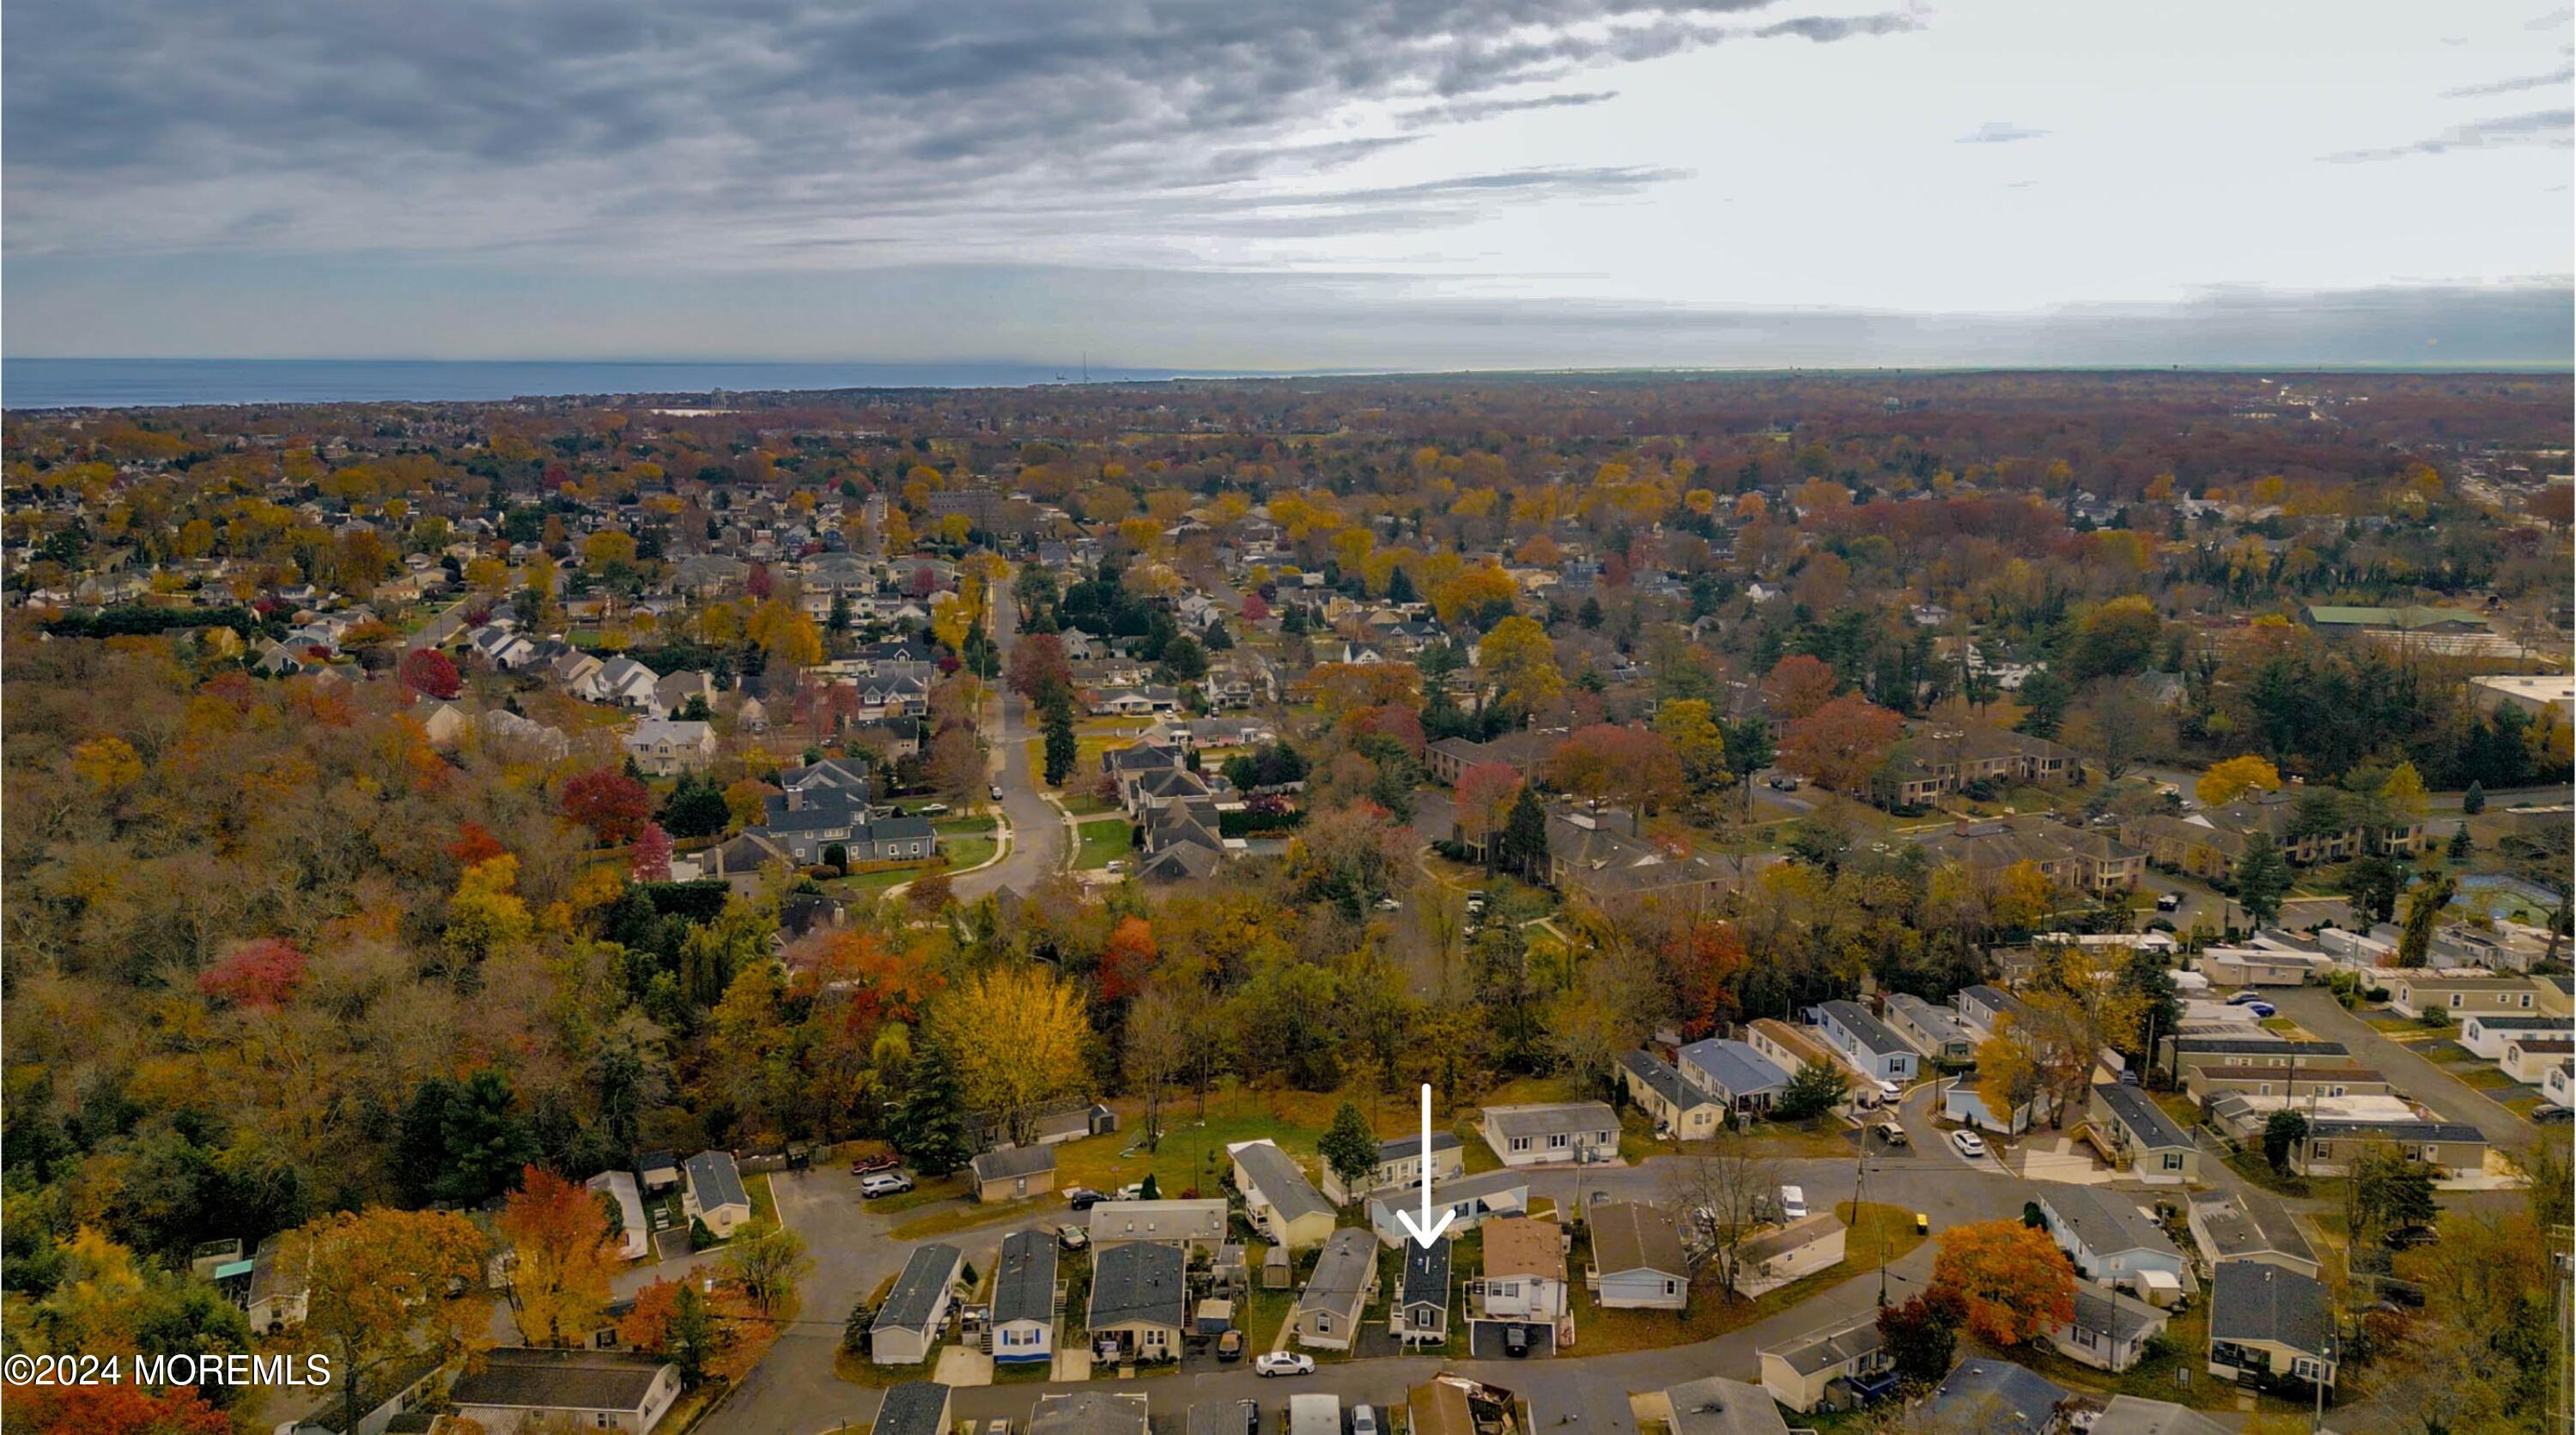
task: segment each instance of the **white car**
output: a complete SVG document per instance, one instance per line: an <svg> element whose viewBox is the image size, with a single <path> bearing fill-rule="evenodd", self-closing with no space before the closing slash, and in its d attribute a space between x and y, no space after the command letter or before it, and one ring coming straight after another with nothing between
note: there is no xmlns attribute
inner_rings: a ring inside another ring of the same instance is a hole
<svg viewBox="0 0 2576 1435"><path fill-rule="evenodd" d="M1350 1435L1380 1435L1380 1429L1373 1407L1367 1404L1359 1404L1352 1407L1350 1422Z"/></svg>
<svg viewBox="0 0 2576 1435"><path fill-rule="evenodd" d="M1254 1369L1259 1376L1267 1377L1311 1374L1315 1369L1315 1362L1311 1357L1293 1352L1275 1351L1262 1354L1254 1362Z"/></svg>
<svg viewBox="0 0 2576 1435"><path fill-rule="evenodd" d="M1801 1185L1787 1184L1779 1188L1779 1199L1783 1221L1794 1221L1804 1219L1809 1213Z"/></svg>
<svg viewBox="0 0 2576 1435"><path fill-rule="evenodd" d="M860 1188L863 1198L871 1199L914 1190L914 1182L908 1174L900 1171L874 1173L862 1179Z"/></svg>
<svg viewBox="0 0 2576 1435"><path fill-rule="evenodd" d="M1952 1133L1950 1137L1951 1144L1964 1157L1973 1160L1987 1156L1987 1148L1981 1137L1975 1132L1963 1129Z"/></svg>
<svg viewBox="0 0 2576 1435"><path fill-rule="evenodd" d="M1003 788L999 783L991 785L990 790L991 800L998 802L1002 801L1004 797Z"/></svg>

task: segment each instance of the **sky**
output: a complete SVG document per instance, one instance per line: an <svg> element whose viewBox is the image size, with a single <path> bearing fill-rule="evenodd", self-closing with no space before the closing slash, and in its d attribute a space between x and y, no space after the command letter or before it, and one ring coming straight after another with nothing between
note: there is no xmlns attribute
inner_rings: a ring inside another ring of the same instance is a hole
<svg viewBox="0 0 2576 1435"><path fill-rule="evenodd" d="M2137 8L2031 0L865 0L441 0L12 0L0 85L0 342L10 356L1024 360L1235 370L2001 364L2570 363L2576 11L2541 0L2172 0Z"/></svg>

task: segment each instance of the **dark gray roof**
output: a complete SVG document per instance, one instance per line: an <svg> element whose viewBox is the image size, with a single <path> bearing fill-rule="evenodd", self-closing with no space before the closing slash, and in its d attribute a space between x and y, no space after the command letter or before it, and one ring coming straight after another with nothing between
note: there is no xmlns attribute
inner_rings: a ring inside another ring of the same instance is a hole
<svg viewBox="0 0 2576 1435"><path fill-rule="evenodd" d="M1003 1148L983 1153L973 1158L971 1165L975 1179L979 1182L997 1179L1009 1179L1055 1170L1056 1158L1053 1148L1048 1146Z"/></svg>
<svg viewBox="0 0 2576 1435"><path fill-rule="evenodd" d="M1047 1322L1052 1319L1058 1248L1052 1236L1043 1231L1021 1230L1007 1236L1001 1246L997 1266L991 1313L995 1325L1021 1320Z"/></svg>
<svg viewBox="0 0 2576 1435"><path fill-rule="evenodd" d="M930 837L934 832L934 825L929 818L915 815L885 817L867 824L867 835L874 840L904 840Z"/></svg>
<svg viewBox="0 0 2576 1435"><path fill-rule="evenodd" d="M1381 1142L1378 1151L1378 1161L1383 1164L1418 1156L1421 1148L1419 1137L1398 1139ZM1455 1132L1440 1130L1433 1133L1431 1145L1435 1152L1456 1149L1462 1144Z"/></svg>
<svg viewBox="0 0 2576 1435"><path fill-rule="evenodd" d="M2310 1126L2310 1139L2379 1138L2411 1142L2484 1143L2486 1138L2478 1128L2467 1124L2432 1120L2412 1121L2381 1121L2328 1117L2313 1121Z"/></svg>
<svg viewBox="0 0 2576 1435"><path fill-rule="evenodd" d="M2143 1092L2137 1088L2113 1083L2102 1083L2094 1088L2097 1095L2120 1122L2142 1145L2150 1149L2191 1148L2193 1143L2189 1135Z"/></svg>
<svg viewBox="0 0 2576 1435"><path fill-rule="evenodd" d="M2217 1191L2192 1195L2193 1213L2213 1248L2212 1259L2222 1261L2262 1254L2280 1254L2313 1265L2315 1252L2285 1207L2267 1194L2249 1190L2241 1193Z"/></svg>
<svg viewBox="0 0 2576 1435"><path fill-rule="evenodd" d="M2133 1249L2179 1253L2162 1229L2133 1202L2124 1197L2086 1186L2050 1185L2038 1198L2055 1229L2071 1231L2093 1254L2107 1256Z"/></svg>
<svg viewBox="0 0 2576 1435"><path fill-rule="evenodd" d="M2328 1356L2331 1349L2329 1291L2322 1282L2266 1263L2245 1261L2221 1261L2216 1268L2210 1295L2210 1333L2212 1340L2273 1342L2311 1355Z"/></svg>
<svg viewBox="0 0 2576 1435"><path fill-rule="evenodd" d="M1838 1000L1824 1003L1821 1010L1856 1040L1878 1055L1916 1055L1914 1048L1876 1016L1855 1002Z"/></svg>
<svg viewBox="0 0 2576 1435"><path fill-rule="evenodd" d="M2076 1284L2073 1326L2106 1335L2115 1344L2129 1342L2166 1325L2166 1319L2156 1308L2134 1297L2112 1291L2091 1281L2078 1280Z"/></svg>
<svg viewBox="0 0 2576 1435"><path fill-rule="evenodd" d="M1241 1144L1231 1154L1246 1176L1284 1220L1293 1220L1316 1213L1331 1213L1332 1208L1279 1146L1265 1140Z"/></svg>
<svg viewBox="0 0 2576 1435"><path fill-rule="evenodd" d="M1788 1344L1770 1348L1764 1354L1778 1356L1801 1375L1810 1375L1847 1364L1882 1348L1886 1340L1871 1316L1856 1319L1846 1326L1818 1331Z"/></svg>
<svg viewBox="0 0 2576 1435"><path fill-rule="evenodd" d="M1429 1305L1445 1310L1449 1304L1452 1264L1450 1238L1444 1234L1426 1246L1409 1239L1404 1243L1404 1262L1401 1286L1401 1303L1406 1306Z"/></svg>
<svg viewBox="0 0 2576 1435"><path fill-rule="evenodd" d="M2091 1435L2226 1435L2227 1428L2198 1412L2176 1404L2123 1395L2113 1397L2102 1414L2091 1428Z"/></svg>
<svg viewBox="0 0 2576 1435"><path fill-rule="evenodd" d="M708 1151L689 1157L685 1167L686 1180L702 1211L729 1205L751 1206L734 1158L726 1151Z"/></svg>
<svg viewBox="0 0 2576 1435"><path fill-rule="evenodd" d="M925 1331L963 1260L959 1248L941 1242L916 1248L875 1318L871 1328Z"/></svg>
<svg viewBox="0 0 2576 1435"><path fill-rule="evenodd" d="M456 1405L587 1411L634 1411L640 1409L667 1363L654 1357L615 1352L510 1348L487 1351L483 1370L460 1377L449 1394Z"/></svg>
<svg viewBox="0 0 2576 1435"><path fill-rule="evenodd" d="M1133 1322L1145 1322L1180 1328L1186 1316L1185 1253L1177 1246L1140 1241L1097 1252L1086 1324L1095 1331Z"/></svg>
<svg viewBox="0 0 2576 1435"><path fill-rule="evenodd" d="M1617 1131L1619 1119L1607 1104L1595 1101L1488 1107L1486 1119L1506 1136L1536 1136L1584 1132Z"/></svg>
<svg viewBox="0 0 2576 1435"><path fill-rule="evenodd" d="M1788 1075L1745 1042L1722 1038L1699 1041L1680 1049L1685 1075L1695 1068L1735 1098L1786 1087Z"/></svg>
<svg viewBox="0 0 2576 1435"><path fill-rule="evenodd" d="M2327 1041L2293 1041L2277 1039L2199 1036L2185 1036L2174 1039L2177 1052L2231 1055L2248 1055L2308 1058L2327 1056L2349 1056L2349 1051L2342 1043Z"/></svg>
<svg viewBox="0 0 2576 1435"><path fill-rule="evenodd" d="M1774 1400L1762 1386L1720 1377L1708 1377L1669 1387L1666 1393L1671 1411L1673 1435L1787 1435L1788 1428Z"/></svg>
<svg viewBox="0 0 2576 1435"><path fill-rule="evenodd" d="M945 1435L944 1427L951 1388L938 1382L914 1380L897 1384L887 1390L872 1427L872 1435Z"/></svg>
<svg viewBox="0 0 2576 1435"><path fill-rule="evenodd" d="M1971 1417L1982 1431L2035 1435L2052 1428L2055 1406L2069 1397L2070 1392L2024 1367L1991 1358L1974 1357L1955 1369L1930 1398L1930 1410L1938 1417Z"/></svg>

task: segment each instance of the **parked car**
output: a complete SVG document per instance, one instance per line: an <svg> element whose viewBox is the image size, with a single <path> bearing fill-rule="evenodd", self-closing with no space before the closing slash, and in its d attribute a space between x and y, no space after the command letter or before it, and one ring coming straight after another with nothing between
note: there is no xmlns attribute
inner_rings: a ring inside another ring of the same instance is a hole
<svg viewBox="0 0 2576 1435"><path fill-rule="evenodd" d="M1244 1336L1242 1331L1230 1329L1220 1334L1216 1342L1216 1357L1223 1362L1232 1362L1240 1359L1244 1349Z"/></svg>
<svg viewBox="0 0 2576 1435"><path fill-rule="evenodd" d="M1963 1156L1973 1160L1987 1156L1987 1148L1981 1137L1975 1132L1964 1129L1951 1133L1950 1140L1955 1149Z"/></svg>
<svg viewBox="0 0 2576 1435"><path fill-rule="evenodd" d="M1073 1186L1065 1189L1064 1193L1068 1206L1073 1210L1079 1212L1088 1210L1107 1198L1103 1193L1081 1186Z"/></svg>
<svg viewBox="0 0 2576 1435"><path fill-rule="evenodd" d="M1089 1244L1087 1232L1081 1225L1065 1224L1058 1227L1056 1231L1056 1237L1060 1247L1068 1251L1085 1249Z"/></svg>
<svg viewBox="0 0 2576 1435"><path fill-rule="evenodd" d="M2543 1125L2567 1123L2576 1119L2576 1109L2564 1106L2544 1105L2534 1109L2528 1118L2535 1123Z"/></svg>
<svg viewBox="0 0 2576 1435"><path fill-rule="evenodd" d="M1128 865L1124 859L1114 859L1106 863L1103 870L1107 873L1113 875L1124 873Z"/></svg>
<svg viewBox="0 0 2576 1435"><path fill-rule="evenodd" d="M949 810L947 804L936 802L924 804L915 810L916 815L935 816L946 814Z"/></svg>
<svg viewBox="0 0 2576 1435"><path fill-rule="evenodd" d="M1399 900L1391 896L1387 896L1377 900L1374 905L1377 910L1384 911L1395 911L1400 910L1402 905Z"/></svg>
<svg viewBox="0 0 2576 1435"><path fill-rule="evenodd" d="M1293 1352L1273 1351L1258 1356L1253 1363L1256 1374L1265 1377L1311 1374L1316 1367L1312 1357Z"/></svg>
<svg viewBox="0 0 2576 1435"><path fill-rule="evenodd" d="M2179 910L2184 900L2184 894L2179 891L2168 891L2157 895L2154 905L2157 911L2171 913Z"/></svg>
<svg viewBox="0 0 2576 1435"><path fill-rule="evenodd" d="M1529 1336L1526 1326L1519 1324L1505 1325L1504 1336L1505 1355L1515 1359L1525 1357L1529 1352Z"/></svg>
<svg viewBox="0 0 2576 1435"><path fill-rule="evenodd" d="M852 1175L862 1177L884 1171L900 1169L901 1157L893 1153L880 1154L861 1156L852 1162L849 1169Z"/></svg>
<svg viewBox="0 0 2576 1435"><path fill-rule="evenodd" d="M2226 999L2227 1005L2245 1005L2261 1001L2260 992L2250 989L2244 989L2230 994Z"/></svg>
<svg viewBox="0 0 2576 1435"><path fill-rule="evenodd" d="M1779 1191L1780 1210L1785 1220L1793 1221L1803 1219L1809 1214L1802 1187L1795 1184L1783 1184Z"/></svg>
<svg viewBox="0 0 2576 1435"><path fill-rule="evenodd" d="M1902 1147L1909 1145L1910 1139L1905 1129L1895 1120L1880 1122L1874 1129L1883 1143L1890 1146Z"/></svg>
<svg viewBox="0 0 2576 1435"><path fill-rule="evenodd" d="M872 1199L910 1191L916 1187L913 1180L907 1173L899 1171L879 1172L862 1178L860 1190L863 1198Z"/></svg>
<svg viewBox="0 0 2576 1435"><path fill-rule="evenodd" d="M1004 796L1002 786L997 783L991 785L990 790L991 800L998 802L1002 801Z"/></svg>
<svg viewBox="0 0 2576 1435"><path fill-rule="evenodd" d="M1120 1187L1111 1198L1117 1201L1136 1201L1144 1199L1145 1191L1144 1183L1138 1182Z"/></svg>
<svg viewBox="0 0 2576 1435"><path fill-rule="evenodd" d="M1351 1408L1349 1435L1379 1435L1379 1427L1375 1412L1371 1406L1365 1403L1356 1405Z"/></svg>
<svg viewBox="0 0 2576 1435"><path fill-rule="evenodd" d="M1775 773L1767 779L1767 785L1775 791L1795 791L1799 785L1799 780L1795 775L1784 773Z"/></svg>
<svg viewBox="0 0 2576 1435"><path fill-rule="evenodd" d="M2411 1249L2438 1243L2441 1235L2437 1227L2427 1224L2412 1224L2395 1228L2386 1234L2384 1241L2392 1249Z"/></svg>
<svg viewBox="0 0 2576 1435"><path fill-rule="evenodd" d="M2272 1018L2277 1014L2277 1008L2268 1001L2257 1000L2241 1004L2243 1008L2260 1020Z"/></svg>
<svg viewBox="0 0 2576 1435"><path fill-rule="evenodd" d="M1010 1419L997 1417L987 1422L984 1431L984 1435L1011 1435L1012 1426Z"/></svg>

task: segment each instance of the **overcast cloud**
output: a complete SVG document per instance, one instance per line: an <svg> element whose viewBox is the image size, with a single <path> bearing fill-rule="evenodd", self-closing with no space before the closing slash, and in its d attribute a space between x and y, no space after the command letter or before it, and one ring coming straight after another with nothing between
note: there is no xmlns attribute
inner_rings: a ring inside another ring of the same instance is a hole
<svg viewBox="0 0 2576 1435"><path fill-rule="evenodd" d="M2334 344L2412 322L2465 338L2425 304L2497 326L2498 357L2564 358L2564 330L2533 355L2527 309L2567 291L2568 17L2485 0L2442 6L2177 0L2152 16L2024 0L1174 0L681 4L671 0L454 0L432 7L294 0L20 0L4 57L7 350L14 354L437 354L1050 358L1086 348L1126 363L1368 367L1368 343L1410 362L1602 363L1614 338L1672 361L1746 362L1868 332L1905 352L2114 343L2110 314L2187 316L2254 344L2242 312L2361 315ZM1277 304L1320 283L1353 300L1309 307L1365 333L1327 337ZM1126 307L1083 303L1111 275ZM704 301L678 324L673 295Z"/></svg>

